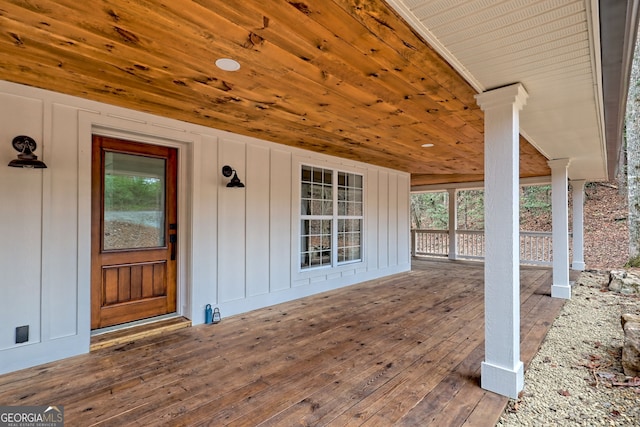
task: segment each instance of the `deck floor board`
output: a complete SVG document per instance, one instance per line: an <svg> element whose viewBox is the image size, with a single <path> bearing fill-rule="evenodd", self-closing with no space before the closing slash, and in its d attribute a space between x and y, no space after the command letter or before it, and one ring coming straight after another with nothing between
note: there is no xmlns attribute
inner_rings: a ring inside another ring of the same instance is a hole
<svg viewBox="0 0 640 427"><path fill-rule="evenodd" d="M480 366L484 356L483 295L483 265L478 263L414 260L412 271L226 318L216 325L200 325L97 350L92 353L0 376L0 402L4 405L64 405L67 425L202 425L215 424L241 426L400 425L494 426L508 400L479 388ZM550 297L551 270L542 268L521 269L521 359L528 365L564 302Z"/></svg>

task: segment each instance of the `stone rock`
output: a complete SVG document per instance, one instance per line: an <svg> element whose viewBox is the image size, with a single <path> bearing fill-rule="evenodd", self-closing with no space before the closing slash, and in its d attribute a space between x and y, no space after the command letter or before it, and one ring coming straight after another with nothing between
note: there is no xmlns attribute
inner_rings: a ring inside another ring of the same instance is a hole
<svg viewBox="0 0 640 427"><path fill-rule="evenodd" d="M625 375L632 377L640 377L640 322L632 321L640 317L637 315L633 315L625 320L625 314L622 318L624 333L624 343L622 353L622 364Z"/></svg>
<svg viewBox="0 0 640 427"><path fill-rule="evenodd" d="M640 276L634 273L629 272L625 270L612 270L610 273L609 290L612 291L624 294L636 294L640 293Z"/></svg>
<svg viewBox="0 0 640 427"><path fill-rule="evenodd" d="M640 323L640 314L624 313L621 317L622 328L624 329L625 324L629 322L632 323Z"/></svg>
<svg viewBox="0 0 640 427"><path fill-rule="evenodd" d="M576 282L577 284L589 287L597 288L606 287L609 283L610 273L607 271L589 270L582 272Z"/></svg>

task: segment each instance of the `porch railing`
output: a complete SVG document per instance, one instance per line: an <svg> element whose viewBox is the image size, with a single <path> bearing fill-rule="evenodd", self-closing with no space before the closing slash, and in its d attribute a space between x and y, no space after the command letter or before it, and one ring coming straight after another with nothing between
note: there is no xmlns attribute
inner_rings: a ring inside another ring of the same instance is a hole
<svg viewBox="0 0 640 427"><path fill-rule="evenodd" d="M457 258L480 259L484 259L485 247L485 238L484 231L466 230L456 230L457 244Z"/></svg>
<svg viewBox="0 0 640 427"><path fill-rule="evenodd" d="M415 229L411 230L412 236L412 256L448 256L449 250L449 234L448 230L436 230Z"/></svg>
<svg viewBox="0 0 640 427"><path fill-rule="evenodd" d="M552 265L552 232L547 232L520 231L520 260L522 264L545 265ZM449 257L450 241L450 235L448 230L436 230L414 229L412 231L412 256L426 256ZM484 231L464 230L456 230L457 252L452 258L461 259L484 259L485 249L485 238Z"/></svg>

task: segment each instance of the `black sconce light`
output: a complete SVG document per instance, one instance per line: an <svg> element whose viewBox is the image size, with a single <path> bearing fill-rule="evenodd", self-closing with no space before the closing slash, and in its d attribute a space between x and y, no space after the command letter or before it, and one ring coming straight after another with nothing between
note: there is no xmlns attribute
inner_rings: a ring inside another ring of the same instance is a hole
<svg viewBox="0 0 640 427"><path fill-rule="evenodd" d="M13 138L12 145L15 150L19 152L18 158L11 161L8 166L12 167L29 168L47 168L46 164L38 159L36 155L32 152L36 149L37 145L34 139L28 136L20 135Z"/></svg>
<svg viewBox="0 0 640 427"><path fill-rule="evenodd" d="M231 177L232 173L234 175L233 176L229 183L227 183L226 187L235 187L242 188L246 186L240 181L238 177L236 172L231 166L225 165L222 169L222 173L226 178Z"/></svg>

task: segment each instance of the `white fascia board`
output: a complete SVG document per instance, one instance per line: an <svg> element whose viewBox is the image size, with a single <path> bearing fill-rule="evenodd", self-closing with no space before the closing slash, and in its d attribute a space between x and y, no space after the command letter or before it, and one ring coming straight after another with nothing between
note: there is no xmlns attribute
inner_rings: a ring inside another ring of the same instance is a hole
<svg viewBox="0 0 640 427"><path fill-rule="evenodd" d="M463 190L480 189L484 188L484 181L475 181L473 182L454 183L436 184L413 186L411 188L411 193L417 193L440 192L450 189ZM551 183L551 175L545 176L521 178L519 181L521 186L527 186L546 185Z"/></svg>
<svg viewBox="0 0 640 427"><path fill-rule="evenodd" d="M593 79L594 83L593 87L597 118L599 140L601 153L605 175L608 175L608 160L606 139L604 131L605 127L604 106L603 89L601 49L599 0L592 0L585 2L588 23L589 45L591 49L590 55Z"/></svg>

